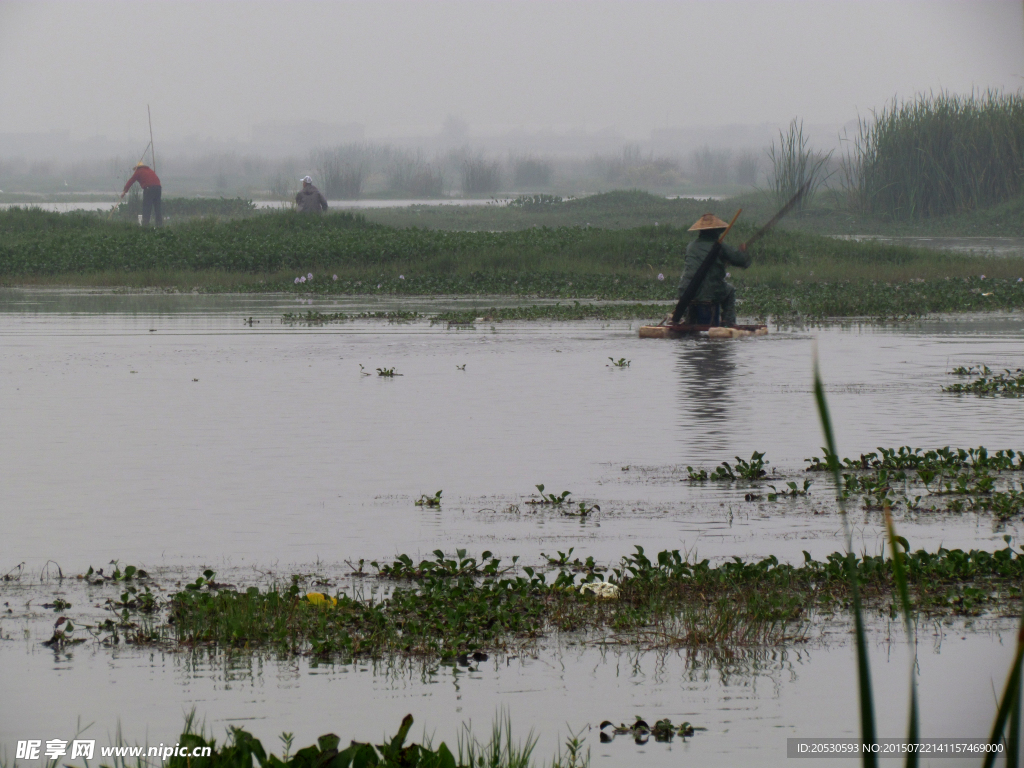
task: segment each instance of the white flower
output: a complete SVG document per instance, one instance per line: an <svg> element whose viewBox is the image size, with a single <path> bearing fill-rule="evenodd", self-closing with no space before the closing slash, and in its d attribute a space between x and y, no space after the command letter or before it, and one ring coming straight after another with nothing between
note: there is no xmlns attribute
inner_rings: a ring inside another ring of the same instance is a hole
<svg viewBox="0 0 1024 768"><path fill-rule="evenodd" d="M295 284L299 284L300 280L297 276L294 281Z"/></svg>
<svg viewBox="0 0 1024 768"><path fill-rule="evenodd" d="M304 283L306 282L306 278L307 277L303 276L299 278L299 282Z"/></svg>
<svg viewBox="0 0 1024 768"><path fill-rule="evenodd" d="M663 273L659 273L657 277L658 280L660 281L664 281L665 278Z"/></svg>
<svg viewBox="0 0 1024 768"><path fill-rule="evenodd" d="M399 279L402 280L406 279L405 278L404 275L399 275Z"/></svg>
<svg viewBox="0 0 1024 768"><path fill-rule="evenodd" d="M336 281L337 281L338 277L337 274L334 274L333 276L333 280Z"/></svg>
<svg viewBox="0 0 1024 768"><path fill-rule="evenodd" d="M731 275L728 271L725 275L726 279L727 278L731 277Z"/></svg>

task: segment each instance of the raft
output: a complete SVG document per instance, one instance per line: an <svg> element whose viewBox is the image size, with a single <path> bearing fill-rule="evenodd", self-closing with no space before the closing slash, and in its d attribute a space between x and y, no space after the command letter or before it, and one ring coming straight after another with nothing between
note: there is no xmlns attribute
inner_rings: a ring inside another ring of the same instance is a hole
<svg viewBox="0 0 1024 768"><path fill-rule="evenodd" d="M723 326L718 326L691 324L676 324L672 325L640 326L639 333L639 338L678 338L706 334L711 338L735 338L766 335L768 331L767 326L763 324Z"/></svg>

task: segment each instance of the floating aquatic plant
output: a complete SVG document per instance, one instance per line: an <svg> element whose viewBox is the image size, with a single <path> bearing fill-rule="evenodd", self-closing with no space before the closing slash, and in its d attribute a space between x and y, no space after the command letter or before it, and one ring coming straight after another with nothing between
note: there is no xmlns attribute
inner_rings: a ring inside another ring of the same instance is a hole
<svg viewBox="0 0 1024 768"><path fill-rule="evenodd" d="M434 507L440 507L441 501L442 490L438 490L432 497L424 494L417 500L413 503L417 506Z"/></svg>
<svg viewBox="0 0 1024 768"><path fill-rule="evenodd" d="M971 381L964 383L957 383L942 387L943 391L954 393L970 393L984 396L1024 397L1024 368L1019 368L1014 370L1006 369L999 373L995 373L986 366L972 366L968 368L961 367L954 369L953 374L958 375L972 377Z"/></svg>
<svg viewBox="0 0 1024 768"><path fill-rule="evenodd" d="M754 451L749 461L736 456L736 463L735 467L723 461L721 465L710 471L703 469L695 470L692 466L687 466L688 479L692 482L707 481L718 481L723 480L734 481L738 479L755 480L767 476L768 472L764 468L769 462L765 461L763 452Z"/></svg>
<svg viewBox="0 0 1024 768"><path fill-rule="evenodd" d="M564 491L560 494L556 494L549 492L545 493L545 484L537 484L536 487L541 497L539 500L533 499L527 500L525 504L542 504L560 506L568 500L571 494L571 491Z"/></svg>

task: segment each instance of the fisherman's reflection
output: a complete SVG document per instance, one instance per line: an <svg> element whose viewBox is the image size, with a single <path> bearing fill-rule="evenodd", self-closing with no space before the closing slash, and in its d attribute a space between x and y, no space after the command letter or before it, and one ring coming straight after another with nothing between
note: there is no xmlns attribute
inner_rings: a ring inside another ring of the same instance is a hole
<svg viewBox="0 0 1024 768"><path fill-rule="evenodd" d="M735 438L730 432L730 416L733 410L731 386L735 375L735 344L703 339L679 343L677 370L679 377L679 421L686 445L711 450L729 450L735 443Z"/></svg>

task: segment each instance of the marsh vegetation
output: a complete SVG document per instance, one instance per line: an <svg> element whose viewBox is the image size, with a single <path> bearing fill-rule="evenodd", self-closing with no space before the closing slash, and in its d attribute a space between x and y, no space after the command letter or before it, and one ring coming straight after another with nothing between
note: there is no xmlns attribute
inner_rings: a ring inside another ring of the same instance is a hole
<svg viewBox="0 0 1024 768"><path fill-rule="evenodd" d="M163 286L189 290L284 291L315 295L351 294L390 295L503 295L568 299L585 304L594 299L652 303L674 301L675 283L690 236L683 228L663 224L627 229L602 229L582 226L484 232L392 228L346 213L311 218L284 211L228 220L213 218L185 221L158 231L106 221L102 216L13 209L0 212L0 278L6 285L69 285ZM1018 261L830 238L793 231L778 231L756 244L752 269L733 276L740 295L740 314L751 317L904 317L933 312L1009 310L1024 308L1024 282ZM579 310L573 308L504 310L509 319L603 317L652 318L664 313L664 305ZM569 201L545 207L599 209L606 201ZM752 224L737 225L737 240L750 234Z"/></svg>

